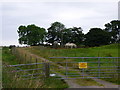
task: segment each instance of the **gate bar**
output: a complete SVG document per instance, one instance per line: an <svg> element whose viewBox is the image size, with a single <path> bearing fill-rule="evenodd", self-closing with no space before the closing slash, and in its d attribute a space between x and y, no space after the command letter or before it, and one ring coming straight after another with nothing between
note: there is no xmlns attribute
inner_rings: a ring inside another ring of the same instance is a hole
<svg viewBox="0 0 120 90"><path fill-rule="evenodd" d="M120 57L48 57L52 59L53 58L120 58Z"/></svg>

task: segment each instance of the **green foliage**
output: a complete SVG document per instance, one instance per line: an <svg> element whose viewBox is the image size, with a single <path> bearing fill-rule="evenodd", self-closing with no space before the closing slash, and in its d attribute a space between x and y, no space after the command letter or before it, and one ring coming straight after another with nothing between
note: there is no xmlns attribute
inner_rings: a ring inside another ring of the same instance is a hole
<svg viewBox="0 0 120 90"><path fill-rule="evenodd" d="M36 27L33 23L32 25L28 25L26 28L26 26L22 26L22 25L18 28L19 40L20 45L21 44L25 44L34 46L38 45L43 44L43 43L45 40L45 38L46 32L44 28L41 28L37 26Z"/></svg>
<svg viewBox="0 0 120 90"><path fill-rule="evenodd" d="M120 41L119 37L120 33L120 21L118 20L114 20L109 23L105 24L105 31L109 32L111 36L111 43L115 43Z"/></svg>
<svg viewBox="0 0 120 90"><path fill-rule="evenodd" d="M47 38L47 42L49 43L53 43L52 44L56 41L62 45L68 43L69 42L73 43L78 44L78 45L82 43L84 34L83 35L81 27L78 28L76 27L66 29L64 25L62 23L58 22L53 22L55 23L52 23L50 28L48 28Z"/></svg>
<svg viewBox="0 0 120 90"><path fill-rule="evenodd" d="M95 46L106 45L110 43L110 36L108 32L101 30L103 29L97 28L94 28L90 29L90 30L85 36L85 45L88 46L92 47Z"/></svg>
<svg viewBox="0 0 120 90"><path fill-rule="evenodd" d="M47 41L48 43L52 43L52 44L56 41L59 43L63 42L61 41L62 39L62 35L61 37L62 33L62 32L65 28L65 27L62 23L58 22L53 22L55 23L52 23L50 27L48 29L47 37Z"/></svg>
<svg viewBox="0 0 120 90"><path fill-rule="evenodd" d="M64 44L69 43L67 42L78 44L76 45L82 44L84 36L84 34L82 32L82 28L81 27L77 28L78 27L72 27L74 28L69 28L64 30L63 33L63 39L64 37L63 42Z"/></svg>
<svg viewBox="0 0 120 90"><path fill-rule="evenodd" d="M60 22L57 22L57 21L51 24L51 26L47 29L48 31L47 33L44 28L41 28L33 24L32 25L24 26L21 25L18 29L19 39L19 43L21 44L25 44L33 46L40 45L44 42L48 43L48 45L50 44L54 45L55 43L55 47L58 47L58 43L62 46L67 43L70 42L70 43L74 43L78 45L83 45L92 47L95 46L105 45L113 43L118 43L120 41L119 37L120 31L120 21L118 20L114 20L109 23L105 24L105 29L103 30L99 28L94 28L90 29L88 33L85 36L82 32L82 28L81 27L65 28L65 25Z"/></svg>
<svg viewBox="0 0 120 90"><path fill-rule="evenodd" d="M99 28L94 28L90 29L88 33L85 36L82 32L82 28L81 27L65 28L65 25L60 22L57 22L57 21L51 24L51 26L47 29L48 31L47 33L44 28L41 28L33 24L31 25L25 26L21 25L18 29L19 39L19 43L21 44L25 44L34 46L43 44L43 42L47 42L49 44L51 43L53 46L54 42L60 43L61 45L62 46L67 43L69 42L74 43L78 45L95 46L105 45L113 43L116 43L120 41L119 37L120 31L120 21L118 20L114 20L109 23L105 24L105 29L103 30ZM84 44L83 42L84 40Z"/></svg>

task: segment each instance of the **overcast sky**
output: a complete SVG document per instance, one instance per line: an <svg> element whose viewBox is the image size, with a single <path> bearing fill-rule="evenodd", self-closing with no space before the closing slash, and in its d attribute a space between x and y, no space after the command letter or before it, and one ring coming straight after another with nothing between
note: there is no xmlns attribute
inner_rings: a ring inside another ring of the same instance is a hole
<svg viewBox="0 0 120 90"><path fill-rule="evenodd" d="M0 23L2 32L2 37L0 37L0 46L3 45L14 45L12 44L18 45L18 36L17 32L18 28L20 25L24 25L26 26L30 24L34 24L40 27L44 27L46 30L49 26L50 28L51 23L55 22L56 21L63 23L66 27L66 28L75 27L80 27L83 29L83 33L87 33L90 29L90 28L94 28L96 27L104 29L104 24L108 23L113 20L117 20L118 18L118 1L120 0L65 0L62 1L56 0L57 1L53 0L48 2L48 0L41 1L39 0L19 0L17 1L13 0L9 0L9 2L6 0L0 2L0 19L2 19Z"/></svg>

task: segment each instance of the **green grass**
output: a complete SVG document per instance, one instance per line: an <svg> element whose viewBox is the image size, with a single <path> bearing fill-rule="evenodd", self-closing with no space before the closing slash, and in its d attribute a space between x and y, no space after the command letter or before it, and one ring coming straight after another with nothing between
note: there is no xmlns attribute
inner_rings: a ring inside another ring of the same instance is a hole
<svg viewBox="0 0 120 90"><path fill-rule="evenodd" d="M8 68L3 68L3 78L2 76L3 80L3 88L39 88L44 84L40 79L36 80L23 80L21 77L17 78L17 74L15 73L10 73L10 71ZM9 73L7 73L8 71Z"/></svg>
<svg viewBox="0 0 120 90"><path fill-rule="evenodd" d="M87 79L77 79L76 82L82 86L103 86L103 85L89 78Z"/></svg>
<svg viewBox="0 0 120 90"><path fill-rule="evenodd" d="M5 62L13 65L16 64L18 64L18 61L14 55L12 55L10 49L6 47L4 47L2 51L2 58L3 64Z"/></svg>
<svg viewBox="0 0 120 90"><path fill-rule="evenodd" d="M117 44L112 44L110 45L98 47L88 48L84 48L70 49L59 49L47 48L36 46L37 47L25 48L25 49L30 51L31 52L44 57L46 58L53 57L61 57L59 56L65 57L63 56L68 57L99 57L97 56L102 57L118 57L118 49L119 49Z"/></svg>
<svg viewBox="0 0 120 90"><path fill-rule="evenodd" d="M3 68L2 75L3 73L2 77L3 75L2 80L2 84L3 88L68 88L68 85L64 82L61 80L59 80L53 77L51 78L52 77L44 79L42 78L34 79L30 79L24 80L20 75L18 78L18 73L12 73L11 70L16 70L15 66L14 68L12 68L4 67L5 65L9 65L18 64L19 62L19 60L13 55L11 53L8 48L3 48L2 57L3 63ZM21 75L25 73L20 73ZM28 73L30 73L29 71Z"/></svg>
<svg viewBox="0 0 120 90"><path fill-rule="evenodd" d="M60 80L56 80L56 78L52 77L45 80L45 86L44 84L43 88L68 88L68 87L64 81ZM53 84L53 82L54 82L54 83Z"/></svg>
<svg viewBox="0 0 120 90"><path fill-rule="evenodd" d="M112 45L108 45L97 47L86 48L82 48L66 49L63 48L61 49L48 48L44 47L36 46L29 48L22 48L25 50L29 52L33 53L37 55L45 58L50 60L54 62L65 62L66 59L50 59L49 57L119 57L118 53L119 49L120 49L118 44L110 44ZM108 59L103 59L100 61L102 61L106 62L100 65L103 66L113 66L113 64L111 63L107 63L112 61ZM119 80L116 78L117 79L112 78L110 79L103 79L105 80L119 84L120 84ZM81 59L67 59L70 62L74 61L77 62L84 61ZM85 61L89 62L90 61L97 61L97 59L86 59ZM89 64L89 66L96 66L99 64ZM89 71L89 67L88 70L86 71ZM71 66L70 64L69 66ZM105 69L107 69L106 67Z"/></svg>

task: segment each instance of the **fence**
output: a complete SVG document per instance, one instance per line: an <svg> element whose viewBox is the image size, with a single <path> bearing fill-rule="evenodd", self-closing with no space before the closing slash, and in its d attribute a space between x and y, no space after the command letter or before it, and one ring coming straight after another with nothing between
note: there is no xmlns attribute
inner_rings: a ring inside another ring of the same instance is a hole
<svg viewBox="0 0 120 90"><path fill-rule="evenodd" d="M11 49L12 54L16 56L18 60L19 64L25 63L23 64L32 63L38 63L38 60L40 64L40 60L42 64L42 61L37 58L38 57L32 57L34 56L30 55L30 53L23 51L21 47L18 48L14 47Z"/></svg>
<svg viewBox="0 0 120 90"><path fill-rule="evenodd" d="M29 57L27 57L27 54L23 54L24 58L21 57L19 51L15 51L18 49L13 48L12 51L12 53L16 55L19 59L20 60L19 62L20 65L15 66L16 65L11 65L11 67L15 67L28 66L24 68L27 68L32 64L33 65L34 69L30 69L33 67L29 67L29 69L27 70L20 70L23 71L27 71L31 70L35 72L32 72L32 74L26 76L41 75L38 72L41 72L42 70L42 76L49 77L51 73L53 73L57 75L61 74L65 76L64 79L71 79L88 78L107 78L118 79L120 67L119 64L120 57L51 57L49 58L53 60L46 63L42 61L40 62L42 63L38 63L39 60L36 58L35 57L33 61L32 58L29 54ZM20 64L21 63L21 61L26 64ZM38 67L42 67L42 69L38 68ZM28 60L30 62L27 62L27 58ZM32 63L30 64L28 64L26 63ZM54 61L54 62L51 61L55 60ZM34 71L37 71L37 73L36 72ZM39 69L39 71L37 70ZM22 60L23 58L23 61Z"/></svg>
<svg viewBox="0 0 120 90"><path fill-rule="evenodd" d="M41 78L39 77L44 78L48 78L49 76L49 70L50 72L49 67L49 63L31 63L29 64L24 64L12 65L8 65L6 66L12 69L10 69L11 71L9 72L14 73L16 73L17 77L20 77L21 79L21 77L25 79L26 79Z"/></svg>
<svg viewBox="0 0 120 90"><path fill-rule="evenodd" d="M13 47L11 50L12 54L16 56L18 61L18 65L8 65L7 67L11 68L10 71L11 72L16 74L18 76L16 77L21 77L25 79L36 78L43 77L41 78L45 77L45 78L49 77L49 63L44 63L43 61L36 57L33 57L30 53L26 52L23 51L22 48L18 47L20 48Z"/></svg>
<svg viewBox="0 0 120 90"><path fill-rule="evenodd" d="M49 77L51 73L53 73L57 75L61 74L65 76L63 79L71 79L88 78L111 78L118 79L118 74L120 73L119 70L120 70L118 65L119 63L119 59L118 57L51 57L52 59L59 58L63 59L64 58L65 60L65 62L57 62L41 63L37 63L23 64L13 65L9 65L9 67L16 67L13 71L13 72L17 72L17 73L21 72L25 72L23 73L27 75L24 75L20 73L20 76L29 78L29 76L32 76L32 78L47 77ZM75 62L69 62L69 60L67 60L72 58L73 59L80 59ZM18 70L15 70L16 69Z"/></svg>

